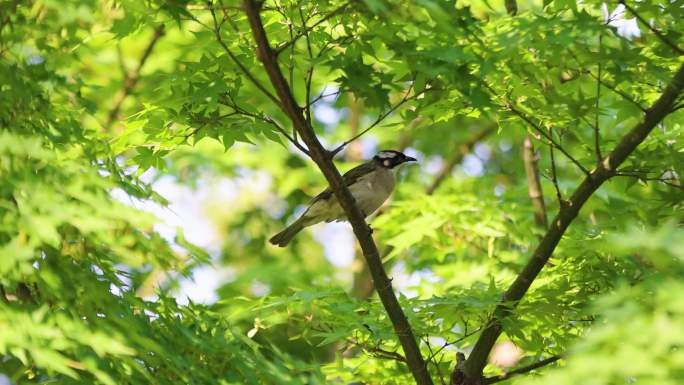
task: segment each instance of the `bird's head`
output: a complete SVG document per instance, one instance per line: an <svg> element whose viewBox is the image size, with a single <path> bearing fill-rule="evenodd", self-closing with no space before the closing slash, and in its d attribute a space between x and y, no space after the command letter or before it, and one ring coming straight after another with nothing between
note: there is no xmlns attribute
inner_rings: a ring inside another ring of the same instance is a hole
<svg viewBox="0 0 684 385"><path fill-rule="evenodd" d="M373 158L376 163L382 167L389 169L394 169L395 167L408 162L416 161L416 159L412 157L406 155L401 152L393 150L384 150L377 153Z"/></svg>

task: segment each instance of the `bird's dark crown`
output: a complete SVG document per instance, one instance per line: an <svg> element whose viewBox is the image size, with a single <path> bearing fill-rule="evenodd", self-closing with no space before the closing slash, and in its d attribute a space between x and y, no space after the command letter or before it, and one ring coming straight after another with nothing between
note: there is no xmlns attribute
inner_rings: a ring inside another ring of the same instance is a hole
<svg viewBox="0 0 684 385"><path fill-rule="evenodd" d="M373 159L382 167L386 168L391 169L403 163L412 161L416 161L416 159L412 157L407 156L401 152L394 150L384 150L379 152L375 155Z"/></svg>

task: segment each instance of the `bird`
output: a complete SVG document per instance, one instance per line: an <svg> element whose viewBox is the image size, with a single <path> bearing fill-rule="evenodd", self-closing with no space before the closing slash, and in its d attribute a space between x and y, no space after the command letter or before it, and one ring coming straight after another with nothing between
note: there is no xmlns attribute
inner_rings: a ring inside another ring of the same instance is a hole
<svg viewBox="0 0 684 385"><path fill-rule="evenodd" d="M396 150L381 150L372 159L351 169L342 176L344 183L349 189L364 217L371 215L388 199L395 187L395 175L400 165L417 160ZM307 209L295 221L268 240L271 244L284 247L304 228L321 222L329 222L346 220L346 215L329 186L310 201Z"/></svg>

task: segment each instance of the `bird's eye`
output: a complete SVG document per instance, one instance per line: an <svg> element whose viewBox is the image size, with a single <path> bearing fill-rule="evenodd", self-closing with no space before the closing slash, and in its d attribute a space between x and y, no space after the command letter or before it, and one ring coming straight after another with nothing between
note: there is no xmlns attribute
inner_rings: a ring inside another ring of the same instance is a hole
<svg viewBox="0 0 684 385"><path fill-rule="evenodd" d="M390 167L391 163L391 161L386 159L386 160L383 161L384 168L385 167Z"/></svg>

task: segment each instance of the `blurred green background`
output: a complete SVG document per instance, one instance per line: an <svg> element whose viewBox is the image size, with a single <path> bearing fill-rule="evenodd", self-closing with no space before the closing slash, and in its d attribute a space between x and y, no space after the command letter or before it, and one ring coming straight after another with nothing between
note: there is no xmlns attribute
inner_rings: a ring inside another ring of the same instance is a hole
<svg viewBox="0 0 684 385"><path fill-rule="evenodd" d="M0 0L0 375L1 381L19 384L408 384L413 382L391 324L376 294L348 223L320 224L302 232L287 248L272 247L266 240L295 218L327 183L314 163L290 142L293 125L268 95L273 93L240 2L172 0ZM447 384L459 351L468 354L501 296L525 264L555 214L597 162L597 149L606 156L665 90L682 61L683 1L604 3L596 1L519 1L516 13L502 2L414 0L318 1L265 1L261 17L285 77L322 143L330 149L373 126L334 160L340 171L346 171L383 149L399 149L420 161L402 169L394 196L369 222L401 304L414 331L434 382ZM681 177L684 165L682 95L669 113L609 181L594 194L571 225L532 288L508 318L484 373L491 378L560 354L554 364L504 380L516 384L680 384L684 382L684 239ZM529 176L537 174L541 195L530 192Z"/></svg>

